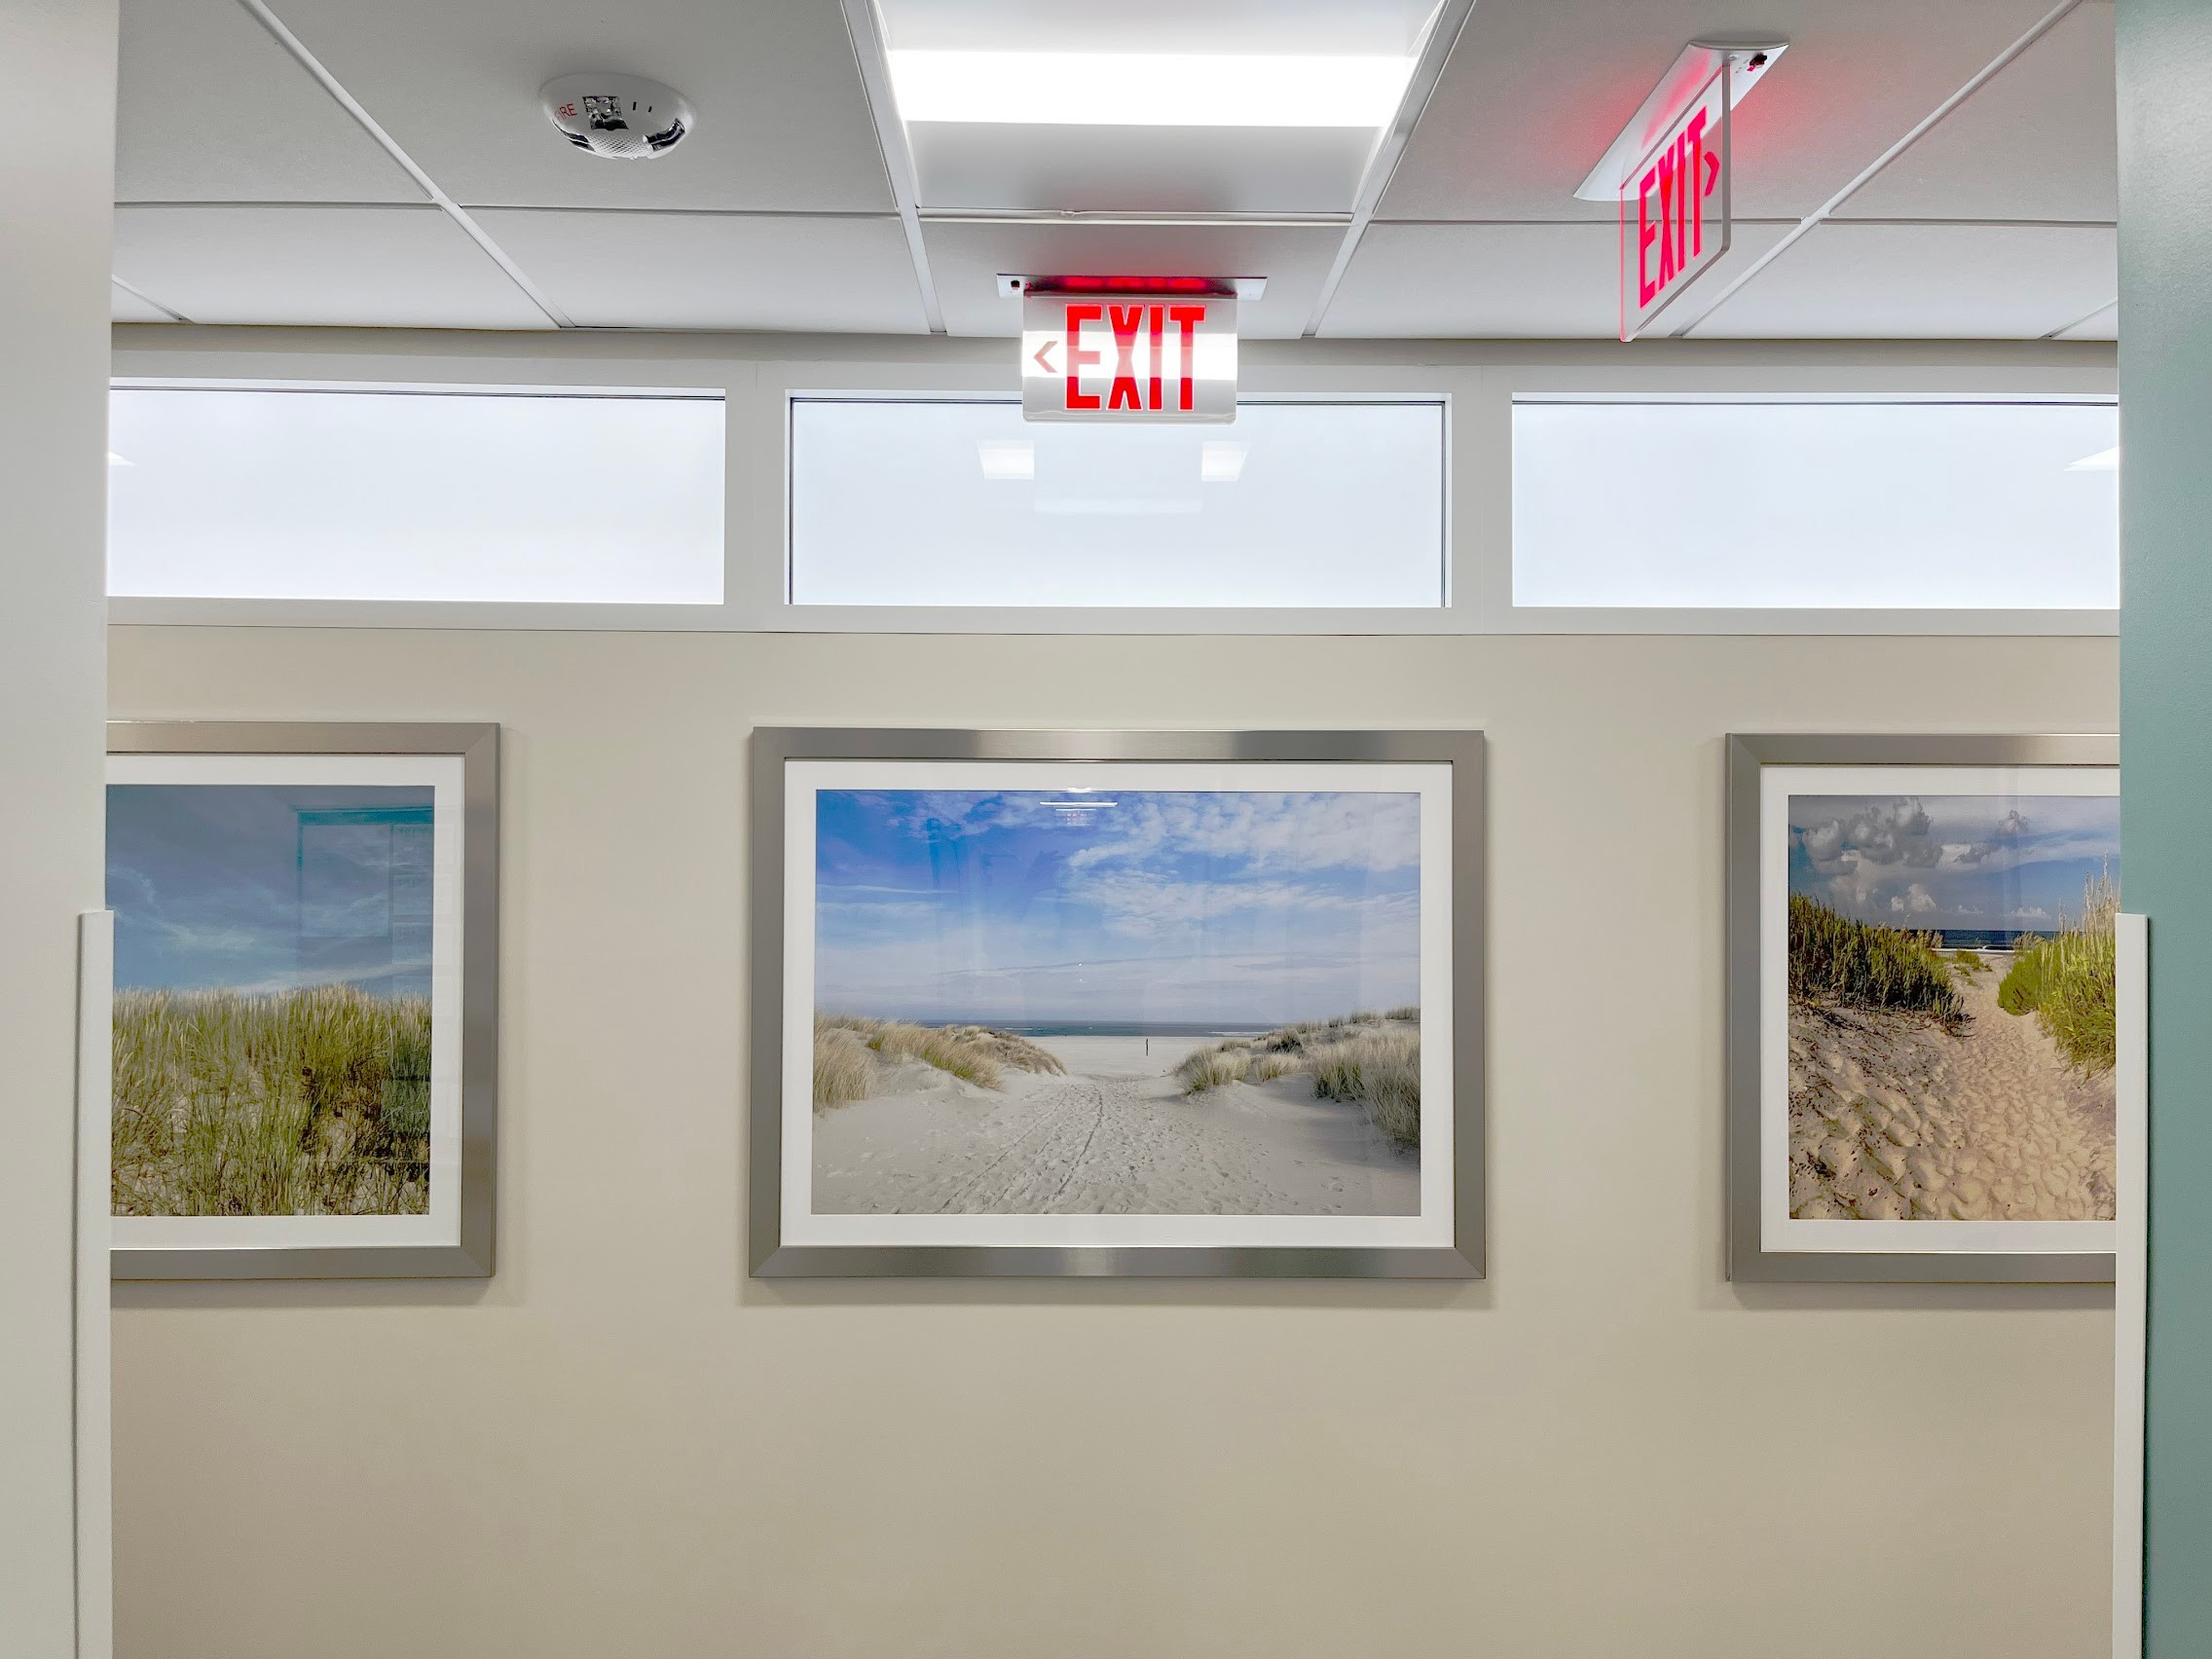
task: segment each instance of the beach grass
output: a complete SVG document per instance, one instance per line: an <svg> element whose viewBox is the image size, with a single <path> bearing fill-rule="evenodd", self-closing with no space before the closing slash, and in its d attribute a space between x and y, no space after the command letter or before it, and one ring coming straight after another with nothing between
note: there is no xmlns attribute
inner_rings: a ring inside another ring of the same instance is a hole
<svg viewBox="0 0 2212 1659"><path fill-rule="evenodd" d="M833 1107L868 1096L878 1079L877 1055L887 1061L918 1060L984 1088L1000 1089L1005 1069L1059 1075L1064 1069L1058 1059L1041 1047L1012 1033L977 1025L936 1026L852 1014L818 1014L814 1020L813 1097L816 1108Z"/></svg>
<svg viewBox="0 0 2212 1659"><path fill-rule="evenodd" d="M1064 1075L1064 1068L1058 1058L1038 1044L1014 1034L980 1025L963 1025L940 1028L941 1036L971 1051L979 1050L1000 1067L1051 1075Z"/></svg>
<svg viewBox="0 0 2212 1659"><path fill-rule="evenodd" d="M1951 959L1954 965L1971 975L1985 971L1989 967L1981 955L1973 949L1963 947L1953 952Z"/></svg>
<svg viewBox="0 0 2212 1659"><path fill-rule="evenodd" d="M1320 1097L1360 1103L1378 1128L1402 1147L1418 1147L1419 1139L1419 1041L1418 1035L1384 1029L1366 1031L1315 1051L1307 1060Z"/></svg>
<svg viewBox="0 0 2212 1659"><path fill-rule="evenodd" d="M1419 1023L1420 1012L1419 1005L1402 1005L1385 1011L1384 1017L1389 1020L1416 1023Z"/></svg>
<svg viewBox="0 0 2212 1659"><path fill-rule="evenodd" d="M1854 921L1808 897L1793 894L1788 901L1788 994L1794 1002L1823 1002L1925 1013L1946 1021L1959 1019L1965 1011L1949 965L1938 952L1935 935Z"/></svg>
<svg viewBox="0 0 2212 1659"><path fill-rule="evenodd" d="M2072 1067L2091 1076L2113 1070L2117 1054L2116 1013L2117 959L2116 919L2120 899L2108 871L2086 882L2080 915L2061 913L2058 934L2046 939L2024 938L2016 943L2014 961L1999 988L1999 1007L2015 1015L2033 1014Z"/></svg>
<svg viewBox="0 0 2212 1659"><path fill-rule="evenodd" d="M1252 1075L1253 1050L1242 1044L1226 1044L1196 1051L1178 1066L1176 1075L1184 1083L1186 1095L1195 1094L1232 1083L1246 1081ZM1282 1060L1282 1055L1269 1055L1271 1062Z"/></svg>
<svg viewBox="0 0 2212 1659"><path fill-rule="evenodd" d="M828 1022L823 1016L816 1016L814 1032L812 1074L812 1099L816 1107L836 1107L866 1096L875 1071L867 1045L858 1032Z"/></svg>
<svg viewBox="0 0 2212 1659"><path fill-rule="evenodd" d="M1403 1009L1381 1014L1367 1013L1335 1019L1299 1021L1253 1038L1232 1038L1190 1054L1175 1071L1189 1097L1234 1083L1266 1083L1302 1072L1312 1077L1318 1097L1359 1104L1380 1130L1402 1148L1418 1148L1419 1124L1419 1038L1417 1009L1411 1020Z"/></svg>
<svg viewBox="0 0 2212 1659"><path fill-rule="evenodd" d="M113 1006L112 1193L114 1214L145 1216L210 1215L418 1214L427 1211L431 1019L427 998L380 998L348 986L263 995L229 991L119 990Z"/></svg>

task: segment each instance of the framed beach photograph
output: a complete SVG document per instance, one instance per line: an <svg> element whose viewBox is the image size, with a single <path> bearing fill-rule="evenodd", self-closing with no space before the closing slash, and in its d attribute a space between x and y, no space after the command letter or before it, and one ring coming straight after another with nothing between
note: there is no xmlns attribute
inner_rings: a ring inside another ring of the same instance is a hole
<svg viewBox="0 0 2212 1659"><path fill-rule="evenodd" d="M752 1269L758 1275L1135 1274L1475 1277L1483 1272L1482 737L1466 732L1088 732L762 729L754 733Z"/></svg>
<svg viewBox="0 0 2212 1659"><path fill-rule="evenodd" d="M496 725L119 721L109 724L106 889L114 923L112 1048L112 1268L115 1278L483 1276L493 1272L497 1034L498 729Z"/></svg>
<svg viewBox="0 0 2212 1659"><path fill-rule="evenodd" d="M1728 747L1729 1272L1741 1280L2102 1282L2113 1279L2116 1205L2117 920L2121 883L2117 739L2109 736L1732 736Z"/></svg>

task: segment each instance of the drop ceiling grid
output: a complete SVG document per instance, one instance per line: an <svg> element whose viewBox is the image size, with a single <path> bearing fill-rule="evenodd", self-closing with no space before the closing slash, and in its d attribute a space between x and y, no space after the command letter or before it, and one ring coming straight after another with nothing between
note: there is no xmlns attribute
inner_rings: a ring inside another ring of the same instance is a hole
<svg viewBox="0 0 2212 1659"><path fill-rule="evenodd" d="M117 319L252 320L198 290L199 313L184 302L178 258L163 262L153 244L167 240L176 255L221 253L226 244L151 206L224 214L225 229L245 235L244 265L313 282L319 274L313 249L293 245L277 204L319 206L315 231L401 258L423 233L394 242L377 233L392 221L367 218L402 202L446 209L528 308L489 305L467 262L436 257L413 272L432 326L440 285L461 281L449 326L534 327L571 319L544 295L543 282L485 227L515 198L507 227L570 287L583 279L595 303L587 326L662 328L686 315L723 328L828 328L888 332L921 330L910 263L884 264L870 233L897 220L843 22L833 2L777 9L663 6L656 15L678 34L751 28L751 49L644 50L639 61L667 73L666 61L742 63L753 84L730 88L731 71L685 86L748 116L706 123L682 150L641 169L586 163L550 139L535 94L543 80L594 55L627 66L638 46L565 51L513 75L510 30L481 23L451 53L424 48L470 11L432 0L389 0L375 10L286 0L265 27L250 0L131 0L125 34L137 42L139 112L126 122L118 205L139 279L115 291ZM780 305L757 278L732 285L760 303L749 313L716 307L653 263L672 245L791 245L794 241L866 248L845 273L813 272L803 290ZM180 35L194 80L244 89L303 136L295 156L248 122L210 154L176 137L192 128L159 63ZM283 312L282 321L368 325L404 307L341 287L319 313L307 295ZM604 11L585 0L556 0L570 19L534 13L535 32L574 47ZM635 272L643 286L634 314L605 305L605 282L584 277L592 256ZM495 158L470 167L469 134L440 130L443 109L464 109ZM425 192L385 149L373 123L433 185ZM797 129L811 172L768 141ZM292 32L336 89L274 37ZM755 178L731 184L730 150L743 150ZM677 217L725 221L718 231L670 224ZM409 86L405 72L427 66L429 89ZM190 179L162 174L189 155ZM481 60L495 49L509 58L496 69ZM805 129L840 125L844 139Z"/></svg>
<svg viewBox="0 0 2212 1659"><path fill-rule="evenodd" d="M1567 236L1578 216L1588 224L1594 258L1617 213L1609 204L1574 203L1567 173L1611 139L1610 128L1582 134L1579 148L1549 129L1533 164L1512 146L1526 119L1506 95L1504 113L1469 110L1469 98L1497 91L1496 31L1512 31L1517 52L1543 51L1562 61L1579 61L1564 45L1579 43L1602 68L1610 45L1589 40L1539 42L1530 31L1590 31L1600 16L1614 16L1633 44L1637 26L1668 27L1669 5L1639 6L1631 17L1597 6L1530 11L1491 4L1477 7L1459 51L1476 55L1471 72L1456 55L1368 234L1385 257L1361 246L1320 332L1331 337L1380 337L1393 312L1417 327L1448 325L1451 334L1528 333L1538 320L1556 322L1587 336L1613 332L1618 314L1607 265L1601 280L1567 280L1556 255L1561 240L1514 234L1522 228L1545 224ZM1949 33L1916 37L1916 46L1945 48L1921 52L1891 79L1909 84L1920 101L1885 104L1895 128L1861 130L1872 150L1823 152L1818 169L1798 162L1778 170L1795 181L1780 193L1742 158L1760 153L1762 114L1779 127L1793 95L1788 76L1804 61L1803 46L1840 14L1832 6L1804 25L1778 29L1793 46L1767 84L1738 111L1738 200L1739 244L1756 247L1762 259L1746 260L1736 251L1689 297L1670 331L1732 335L1727 313L1787 262L1803 294L1818 294L1824 311L1801 305L1794 313L1795 331L1809 337L1869 337L1898 328L1899 310L1862 258L1848 259L1858 282L1806 283L1805 235L1826 204L1806 191L1831 192L1874 167L1832 210L1839 221L1899 167L1914 164L1924 193L1932 170L1916 168L1925 144L1949 162L1981 161L1984 145L2004 150L1999 141L2053 88L2081 89L2101 71L2109 84L2101 109L2110 112L2111 7L2101 0L2000 0L1940 15L1954 26ZM1933 306L1945 329L1984 317L1981 327L1961 327L1966 337L2058 334L2090 319L2073 307L2085 272L2096 270L2096 251L2068 223L2051 242L1996 273L2005 279L2045 283L2045 291L2005 309L1973 311L1943 299ZM1959 216L1916 221L1929 235L1890 239L1890 246L1910 249L1896 268L1908 287L1927 262L1957 264L1959 281L1987 280L1992 275L1987 240L1943 235L1956 227L1984 227L1996 217L1965 213L1954 193L1940 204ZM2043 122L2062 132L2041 137L2042 146L2064 143L2090 158L2073 173L2075 199L2094 203L2090 174L2117 178L2117 135L2094 98L2076 98L2041 110ZM1440 154L1486 154L1486 143L1523 161L1519 174L1508 165L1505 195L1481 177L1456 198L1439 194L1454 187L1437 164ZM1516 273L1556 284L1539 297L1499 295L1484 257L1516 240L1534 251L1538 270ZM1452 294L1420 291L1423 276L1448 282L1455 267L1466 273L1456 286L1483 313L1455 313ZM1530 165L1552 165L1560 174L1538 199L1514 195ZM1761 203L1793 206L1779 235L1768 228ZM1647 84L1594 102L1601 107L1633 107ZM2008 167L1982 166L1977 184L2009 183ZM1852 24L1904 0L1851 8ZM1745 332L1789 335L1792 328L1751 324ZM2029 329L2026 318L2048 313L2062 320ZM1553 85L1548 108L1573 103ZM1402 250L1403 270L1384 268L1392 250ZM1963 86L1972 86L1971 94L1944 113ZM1941 338L1936 329L1920 327L1904 333ZM1996 198L2000 207L2013 205L2017 192ZM1764 140L1770 147L1788 138L1784 130Z"/></svg>
<svg viewBox="0 0 2212 1659"><path fill-rule="evenodd" d="M1129 226L998 226L987 240L927 223L911 259L886 257L901 232L899 209L838 0L734 9L678 0L608 14L593 0L543 0L529 33L554 46L516 48L512 3L455 8L441 0L272 0L322 64L534 284L554 299L589 290L574 318L586 326L924 331L915 263L940 246L951 262L941 299L955 334L1013 332L1008 303L965 292L984 241L1021 249L1024 262L1070 268L1141 252L1211 265L1258 251L1245 226L1194 226L1165 240ZM1543 227L1609 228L1611 208L1571 200L1572 173L1611 135L1567 130L1601 105L1633 107L1658 63L1699 29L1701 0L1482 0L1384 193L1383 203L1323 316L1325 335L1611 333L1614 305L1560 283L1563 241ZM367 214L343 235L367 246L396 202L424 203L415 182L253 18L243 0L127 0L121 200L166 208L137 221L140 276L119 265L118 318L193 314L177 273L146 258L151 240L182 230L190 215L289 202ZM1741 116L1744 153L1761 134L1778 164L1737 202L1748 248L1772 242L1761 217L1788 225L1826 173L1865 165L1837 143L1881 145L1913 127L1896 89L1908 91L1922 119L1966 79L1954 59L1988 59L2049 9L2049 0L1969 0L1934 16L1908 0L1784 0L1778 27L1800 48ZM2019 179L1990 159L2037 109L2051 131L2031 132L2024 156L2065 156L2048 218L2089 226L2110 189L2110 4L2086 0L1836 208L1833 218L1935 229L2022 216ZM536 85L590 59L676 78L704 110L746 107L761 115L705 121L685 149L644 167L586 163L544 140ZM204 172L186 161L165 79L244 85L285 115L286 143L255 147L252 131L216 124ZM1915 54L1887 76L1875 113L1859 111L1808 156L1789 129L1839 98L1822 64L1863 67L1883 27L1907 20ZM2051 334L2110 330L2109 293L2075 304L2099 256L2066 236L2066 251L2015 261L2018 280L2060 271ZM1286 238L1276 277L1285 307L1321 293L1309 248L1346 236L1330 229ZM1456 244L1487 259L1458 305L1391 297L1453 282ZM244 219L298 272L315 262L282 242L294 219L277 211ZM1561 39L1596 55L1589 79L1624 98L1579 100ZM1804 237L1731 296L1749 296L1823 242ZM470 275L453 322L481 327L490 307ZM441 255L423 269L424 311L461 263ZM1807 335L1864 333L1852 315L1803 315ZM696 145L718 129L745 150L742 166ZM480 107L448 131L435 114L453 100ZM686 257L741 262L681 274L664 267ZM1548 92L1557 121L1513 113ZM638 272L628 299L619 267L633 242ZM1751 218L1762 191L1793 209ZM1502 66L1511 95L1482 109ZM779 307L778 282L804 289ZM1271 315L1254 332L1284 332Z"/></svg>
<svg viewBox="0 0 2212 1659"><path fill-rule="evenodd" d="M2111 221L2008 220L2002 210L2019 199L2007 191L2016 173L2036 174L2010 144L2025 106L2049 127L2074 122L2072 145L2104 163L2079 171L2110 177L2117 219L2117 124L2110 103L2089 95L2068 98L2057 121L2036 106L2055 86L2082 92L2079 59L2086 55L2111 91L2113 14L2104 0L2057 0L2017 37L1806 217L1756 264L1692 301L1674 334L1796 338L1815 315L1823 333L1839 337L2056 338L2082 318L2083 292L2117 298L2117 225ZM1931 197L1931 183L1948 166L1977 165L1992 151L2006 160L1998 168L1982 167L1978 204L1995 195L1998 212L1964 213L1955 195ZM1875 216L1883 205L1950 206L1956 216L1892 219ZM1888 235L1825 235L1830 229L1854 225ZM1818 272L1807 255L1816 246L1831 267Z"/></svg>

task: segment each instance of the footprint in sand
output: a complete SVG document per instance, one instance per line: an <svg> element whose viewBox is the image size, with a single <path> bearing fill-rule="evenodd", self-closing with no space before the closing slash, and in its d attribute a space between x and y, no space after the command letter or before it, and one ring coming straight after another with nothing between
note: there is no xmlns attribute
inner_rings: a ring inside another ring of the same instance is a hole
<svg viewBox="0 0 2212 1659"><path fill-rule="evenodd" d="M1928 1219L2112 1219L2114 1089L2110 1076L2086 1077L2069 1067L2032 1017L2008 1014L1997 1004L1998 972L1961 981L1967 1016L1952 1030L1907 1014L1879 1011L1792 1008L1790 1025L1791 1214L1802 1218Z"/></svg>

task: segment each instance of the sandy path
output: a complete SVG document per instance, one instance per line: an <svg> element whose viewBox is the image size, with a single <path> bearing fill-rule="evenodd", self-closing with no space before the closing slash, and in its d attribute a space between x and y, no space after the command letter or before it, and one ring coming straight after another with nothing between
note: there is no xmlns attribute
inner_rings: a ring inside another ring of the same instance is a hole
<svg viewBox="0 0 2212 1659"><path fill-rule="evenodd" d="M1999 1008L1996 991L2011 959L2005 953L1989 953L1987 971L1958 978L1969 1018L1956 1036L1918 1016L1846 1009L1790 1011L1791 1215L1802 1218L2110 1220L2114 1214L2114 1085L2110 1075L2089 1079L2070 1070L2033 1016L2012 1016Z"/></svg>
<svg viewBox="0 0 2212 1659"><path fill-rule="evenodd" d="M1149 1063L1128 1038L1117 1070L1096 1063L1090 1039L1084 1055L1093 1069L1061 1078L1010 1073L1004 1092L980 1090L943 1077L902 1073L897 1091L814 1114L814 1200L817 1213L1418 1214L1419 1159L1391 1148L1354 1105L1314 1100L1309 1080L1289 1077L1262 1087L1235 1085L1189 1101L1159 1066L1166 1056L1158 1041Z"/></svg>

